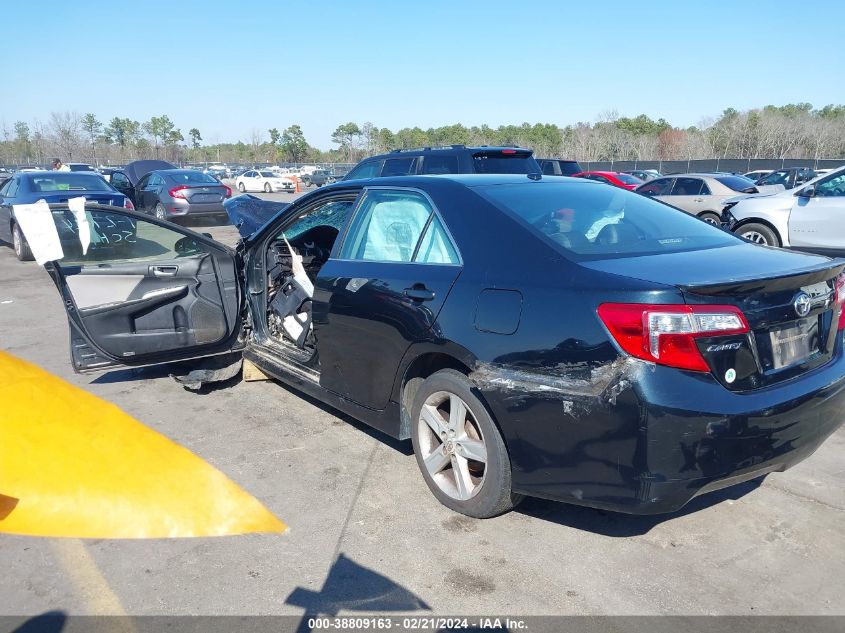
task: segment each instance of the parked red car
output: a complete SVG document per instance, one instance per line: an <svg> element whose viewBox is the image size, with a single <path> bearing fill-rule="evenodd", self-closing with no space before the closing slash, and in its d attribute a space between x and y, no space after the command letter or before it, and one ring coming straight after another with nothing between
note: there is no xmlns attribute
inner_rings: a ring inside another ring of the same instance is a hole
<svg viewBox="0 0 845 633"><path fill-rule="evenodd" d="M589 179L623 188L633 190L645 181L630 174L606 171L587 171L574 174L572 177L577 177Z"/></svg>

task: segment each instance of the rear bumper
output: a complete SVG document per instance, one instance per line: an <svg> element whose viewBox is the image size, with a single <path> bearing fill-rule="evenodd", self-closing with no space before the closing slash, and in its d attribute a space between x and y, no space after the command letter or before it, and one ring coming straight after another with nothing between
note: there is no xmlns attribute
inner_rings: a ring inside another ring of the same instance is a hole
<svg viewBox="0 0 845 633"><path fill-rule="evenodd" d="M633 514L658 514L676 511L698 495L789 468L811 455L841 424L845 416L845 360L839 348L837 359L792 381L744 395L728 391L707 374L682 371L630 361L616 381L595 395L549 397L548 393L517 396L481 388L505 434L512 461L514 489L520 493Z"/></svg>
<svg viewBox="0 0 845 633"><path fill-rule="evenodd" d="M168 210L172 216L199 216L228 215L222 202L210 203L186 203L174 203L168 206Z"/></svg>

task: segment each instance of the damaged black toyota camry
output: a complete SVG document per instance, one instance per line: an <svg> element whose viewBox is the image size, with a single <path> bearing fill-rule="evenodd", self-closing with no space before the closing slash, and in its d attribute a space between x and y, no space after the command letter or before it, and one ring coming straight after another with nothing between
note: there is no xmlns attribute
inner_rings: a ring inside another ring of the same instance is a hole
<svg viewBox="0 0 845 633"><path fill-rule="evenodd" d="M505 512L527 495L630 513L662 513L677 510L695 496L790 467L809 456L840 425L845 398L843 262L751 244L673 208L627 191L583 180L499 175L398 177L344 182L309 193L283 209L244 195L226 203L245 236L234 251L198 233L122 209L89 206L90 245L48 265L69 311L72 361L77 372L216 356L222 378L232 353L245 357L266 373L394 437L411 440L421 473L435 497L451 509L478 518ZM103 226L134 223L128 238L116 241ZM255 221L264 205L278 213L258 229ZM66 229L75 221L61 207L55 210Z"/></svg>

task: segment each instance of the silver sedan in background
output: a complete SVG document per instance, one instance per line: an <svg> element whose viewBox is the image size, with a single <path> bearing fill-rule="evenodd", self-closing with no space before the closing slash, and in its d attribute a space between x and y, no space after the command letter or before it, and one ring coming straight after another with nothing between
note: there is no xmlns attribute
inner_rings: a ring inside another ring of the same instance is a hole
<svg viewBox="0 0 845 633"><path fill-rule="evenodd" d="M742 176L723 174L690 173L663 177L652 180L638 187L636 192L659 200L715 225L721 224L721 214L725 200L735 197L740 193L752 193L757 191L753 181Z"/></svg>

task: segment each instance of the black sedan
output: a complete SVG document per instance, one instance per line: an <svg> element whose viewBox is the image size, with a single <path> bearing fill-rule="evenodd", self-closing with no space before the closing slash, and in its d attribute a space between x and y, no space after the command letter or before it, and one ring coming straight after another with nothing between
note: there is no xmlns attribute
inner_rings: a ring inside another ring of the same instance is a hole
<svg viewBox="0 0 845 633"><path fill-rule="evenodd" d="M383 178L345 182L315 190L280 211L262 227L245 236L237 251L189 230L126 211L104 208L92 212L99 223L129 218L136 222L135 251L114 259L92 247L86 257L70 257L48 266L69 311L73 368L86 371L229 354L241 355L269 374L397 438L411 439L421 473L434 495L446 506L471 516L488 517L509 510L524 494L636 514L676 511L696 495L785 469L808 457L841 424L845 402L845 372L842 261L756 246L644 196L582 180L537 176L469 175ZM238 206L262 204L249 195L227 202L235 216ZM225 367L232 356L219 356L210 367Z"/></svg>

